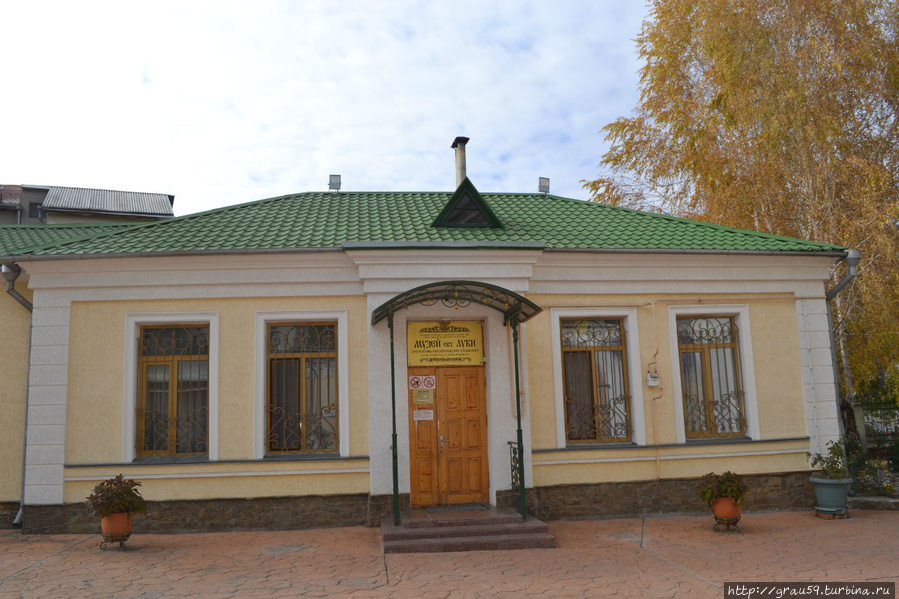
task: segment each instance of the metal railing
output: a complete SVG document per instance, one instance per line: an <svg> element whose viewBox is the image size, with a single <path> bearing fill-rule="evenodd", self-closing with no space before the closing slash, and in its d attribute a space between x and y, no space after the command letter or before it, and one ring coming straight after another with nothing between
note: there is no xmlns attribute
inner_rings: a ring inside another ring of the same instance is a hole
<svg viewBox="0 0 899 599"><path fill-rule="evenodd" d="M512 492L518 499L518 507L523 519L526 519L526 495L525 488L523 484L523 464L521 452L521 446L518 442L508 441L510 448L511 486Z"/></svg>
<svg viewBox="0 0 899 599"><path fill-rule="evenodd" d="M864 411L866 439L869 447L880 448L885 448L890 446L899 439L899 406L892 400L869 399L861 402Z"/></svg>

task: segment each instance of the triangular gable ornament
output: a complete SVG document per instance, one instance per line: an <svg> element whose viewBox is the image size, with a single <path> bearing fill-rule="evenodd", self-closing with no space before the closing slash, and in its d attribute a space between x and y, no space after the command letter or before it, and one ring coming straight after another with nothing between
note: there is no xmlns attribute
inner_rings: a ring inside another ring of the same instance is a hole
<svg viewBox="0 0 899 599"><path fill-rule="evenodd" d="M435 227L466 228L502 228L502 223L485 202L471 181L466 176L431 226Z"/></svg>

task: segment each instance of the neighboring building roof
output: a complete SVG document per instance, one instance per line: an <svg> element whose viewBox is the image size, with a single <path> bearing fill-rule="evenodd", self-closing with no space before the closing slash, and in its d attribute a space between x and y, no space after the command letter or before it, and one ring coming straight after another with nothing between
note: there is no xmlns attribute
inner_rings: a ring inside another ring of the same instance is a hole
<svg viewBox="0 0 899 599"><path fill-rule="evenodd" d="M17 185L0 185L0 208L13 209L18 209L20 203L21 187Z"/></svg>
<svg viewBox="0 0 899 599"><path fill-rule="evenodd" d="M53 224L27 225L12 225L0 226L0 256L17 253L22 249L36 246L57 244L78 239L85 239L114 230L128 228L132 224L120 223L118 224L75 224L57 225Z"/></svg>
<svg viewBox="0 0 899 599"><path fill-rule="evenodd" d="M284 196L110 231L102 231L92 238L61 243L53 242L18 251L40 256L152 254L320 249L403 248L525 247L558 250L664 251L843 253L844 247L776 236L601 204L536 193L483 193L478 196L499 220L501 228L434 227L437 218L455 195L451 192L311 192Z"/></svg>
<svg viewBox="0 0 899 599"><path fill-rule="evenodd" d="M173 206L174 196L165 194L108 190L51 186L43 203L44 210L121 214L167 217L173 216Z"/></svg>

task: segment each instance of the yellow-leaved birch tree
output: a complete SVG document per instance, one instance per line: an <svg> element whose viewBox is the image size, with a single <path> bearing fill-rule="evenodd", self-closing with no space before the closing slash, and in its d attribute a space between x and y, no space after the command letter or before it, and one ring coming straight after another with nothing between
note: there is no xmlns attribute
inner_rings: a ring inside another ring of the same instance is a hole
<svg viewBox="0 0 899 599"><path fill-rule="evenodd" d="M721 224L858 248L863 256L857 280L835 298L835 335L840 356L840 387L844 398L855 390L855 379L866 380L899 364L899 54L899 11L894 0L651 0L651 11L636 41L641 61L639 103L631 117L622 117L603 128L611 147L600 161L600 178L585 183L595 201L660 211ZM831 284L843 277L845 265L836 266Z"/></svg>

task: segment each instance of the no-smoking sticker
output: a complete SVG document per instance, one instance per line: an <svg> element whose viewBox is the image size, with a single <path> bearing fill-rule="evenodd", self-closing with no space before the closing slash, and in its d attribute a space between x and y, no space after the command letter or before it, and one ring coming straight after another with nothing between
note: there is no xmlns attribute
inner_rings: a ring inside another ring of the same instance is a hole
<svg viewBox="0 0 899 599"><path fill-rule="evenodd" d="M409 376L409 387L411 390L426 389L434 389L436 385L436 377L432 375L430 376Z"/></svg>

